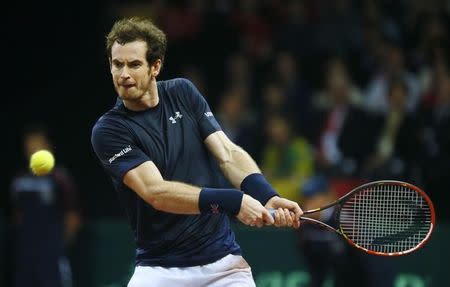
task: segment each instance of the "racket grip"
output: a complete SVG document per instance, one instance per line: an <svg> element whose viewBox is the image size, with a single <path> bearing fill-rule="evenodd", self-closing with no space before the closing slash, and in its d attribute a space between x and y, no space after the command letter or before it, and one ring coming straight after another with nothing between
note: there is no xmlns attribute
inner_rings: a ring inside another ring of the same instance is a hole
<svg viewBox="0 0 450 287"><path fill-rule="evenodd" d="M270 208L268 210L271 216L275 219L276 209ZM300 217L300 219L303 219L303 217ZM291 214L293 214L292 211Z"/></svg>
<svg viewBox="0 0 450 287"><path fill-rule="evenodd" d="M275 219L275 216L276 210L272 208L269 208L268 210L271 216Z"/></svg>

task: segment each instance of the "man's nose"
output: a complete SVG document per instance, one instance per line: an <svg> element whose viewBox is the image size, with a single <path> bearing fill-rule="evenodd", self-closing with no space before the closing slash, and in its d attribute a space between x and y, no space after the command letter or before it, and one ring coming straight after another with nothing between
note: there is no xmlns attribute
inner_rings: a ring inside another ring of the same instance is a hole
<svg viewBox="0 0 450 287"><path fill-rule="evenodd" d="M126 79L130 78L130 75L127 67L124 67L122 70L122 72L120 76L121 78Z"/></svg>

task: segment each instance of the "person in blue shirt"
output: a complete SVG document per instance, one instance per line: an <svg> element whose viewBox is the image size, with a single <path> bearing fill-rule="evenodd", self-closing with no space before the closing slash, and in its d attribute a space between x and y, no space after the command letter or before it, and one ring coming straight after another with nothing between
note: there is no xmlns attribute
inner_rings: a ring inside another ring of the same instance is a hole
<svg viewBox="0 0 450 287"><path fill-rule="evenodd" d="M107 36L106 47L113 83L119 97L115 106L104 114L93 126L91 140L93 148L100 162L109 175L125 209L136 241L136 268L128 286L255 286L249 266L241 255L241 250L230 227L229 217L235 217L245 225L260 227L267 225L299 228L302 211L297 203L280 197L263 176L254 160L243 149L231 142L223 132L204 98L193 84L186 79L180 78L163 81L156 80L163 65L167 42L165 34L148 19L138 18L125 18L116 22ZM276 209L275 217L270 216L268 208Z"/></svg>
<svg viewBox="0 0 450 287"><path fill-rule="evenodd" d="M40 176L34 175L27 166L21 168L11 182L10 191L13 210L13 218L15 229L14 268L13 287L33 286L60 287L65 286L71 286L72 282L71 266L67 254L77 236L82 224L82 219L79 199L80 195L75 179L69 170L58 162L57 157L57 164L50 173ZM39 150L45 149L52 151L54 146L49 130L42 124L35 122L26 126L23 136L24 157L28 163L32 154Z"/></svg>

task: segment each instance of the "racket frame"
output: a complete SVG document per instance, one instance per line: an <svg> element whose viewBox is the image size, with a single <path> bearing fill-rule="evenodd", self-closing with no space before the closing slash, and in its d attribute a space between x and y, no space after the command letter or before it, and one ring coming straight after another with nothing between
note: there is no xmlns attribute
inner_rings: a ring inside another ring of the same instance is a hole
<svg viewBox="0 0 450 287"><path fill-rule="evenodd" d="M349 244L367 253L382 256L399 256L414 252L420 248L428 241L434 229L436 219L434 207L432 201L425 192L416 186L405 182L393 180L381 180L367 183L359 186L353 189L349 192L333 202L322 207L304 211L300 219L304 221L316 224L329 230L335 232L344 237ZM358 245L354 242L343 232L339 218L340 218L341 207L350 197L357 193L365 190L365 189L383 185L390 185L388 184L402 186L411 189L418 193L427 203L430 209L431 221L429 231L423 240L413 248L399 252L381 252L370 250ZM305 216L304 215L322 211L333 206L338 206L338 207L334 216L338 219L338 228L333 227L321 221Z"/></svg>

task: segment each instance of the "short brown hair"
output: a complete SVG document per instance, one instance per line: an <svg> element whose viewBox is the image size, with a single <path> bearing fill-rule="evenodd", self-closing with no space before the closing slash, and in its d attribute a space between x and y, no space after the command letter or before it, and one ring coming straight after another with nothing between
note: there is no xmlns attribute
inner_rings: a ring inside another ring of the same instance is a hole
<svg viewBox="0 0 450 287"><path fill-rule="evenodd" d="M156 26L151 20L143 18L133 17L131 18L126 18L116 21L106 38L106 50L109 60L112 57L111 50L114 43L117 42L122 45L139 40L145 41L148 47L146 58L149 64L152 64L155 60L160 59L163 63L167 44L166 34Z"/></svg>

